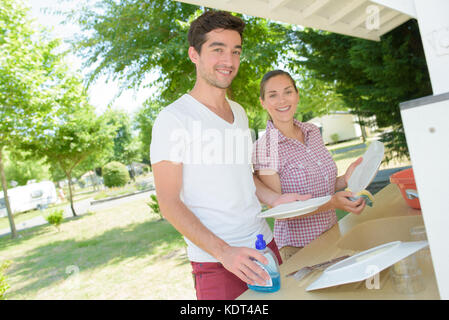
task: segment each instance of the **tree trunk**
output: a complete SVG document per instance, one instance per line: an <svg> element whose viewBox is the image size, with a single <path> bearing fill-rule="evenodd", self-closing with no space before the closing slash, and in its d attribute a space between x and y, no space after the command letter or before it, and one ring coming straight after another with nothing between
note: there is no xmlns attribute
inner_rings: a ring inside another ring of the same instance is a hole
<svg viewBox="0 0 449 320"><path fill-rule="evenodd" d="M73 201L72 187L71 176L70 174L67 174L69 190L69 196L70 204L73 216L76 217L77 215L74 208Z"/></svg>
<svg viewBox="0 0 449 320"><path fill-rule="evenodd" d="M1 181L4 197L5 204L7 211L9 221L11 230L11 235L12 239L17 237L17 233L14 221L13 216L8 197L7 190L7 183L4 171L2 155L2 148L0 148L0 173Z"/></svg>
<svg viewBox="0 0 449 320"><path fill-rule="evenodd" d="M359 126L360 126L362 138L363 143L365 143L367 139L367 137L365 129L364 121L361 116L358 107L355 108Z"/></svg>
<svg viewBox="0 0 449 320"><path fill-rule="evenodd" d="M362 136L362 140L364 144L365 143L367 139L367 136L364 123L360 115L358 113L357 117L358 116L359 123L361 131Z"/></svg>

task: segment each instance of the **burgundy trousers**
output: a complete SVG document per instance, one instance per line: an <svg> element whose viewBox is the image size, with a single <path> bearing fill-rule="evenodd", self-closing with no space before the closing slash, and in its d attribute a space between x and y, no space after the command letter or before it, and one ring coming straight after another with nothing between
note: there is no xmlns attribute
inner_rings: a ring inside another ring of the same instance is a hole
<svg viewBox="0 0 449 320"><path fill-rule="evenodd" d="M223 267L222 263L214 262L191 262L197 298L199 300L234 300L240 295L248 289L247 284L235 275ZM283 262L276 244L273 239L267 246L274 252L280 264Z"/></svg>

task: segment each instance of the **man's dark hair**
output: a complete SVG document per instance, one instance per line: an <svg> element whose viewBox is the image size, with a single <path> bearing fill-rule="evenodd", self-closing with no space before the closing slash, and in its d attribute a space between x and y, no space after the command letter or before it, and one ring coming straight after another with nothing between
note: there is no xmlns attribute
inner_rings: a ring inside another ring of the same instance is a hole
<svg viewBox="0 0 449 320"><path fill-rule="evenodd" d="M188 37L189 45L194 47L197 52L201 54L201 48L203 44L207 41L206 34L211 31L217 29L233 30L238 32L243 42L243 36L242 36L245 25L244 21L238 17L232 15L228 12L222 11L215 11L211 10L206 12L192 22L188 33Z"/></svg>

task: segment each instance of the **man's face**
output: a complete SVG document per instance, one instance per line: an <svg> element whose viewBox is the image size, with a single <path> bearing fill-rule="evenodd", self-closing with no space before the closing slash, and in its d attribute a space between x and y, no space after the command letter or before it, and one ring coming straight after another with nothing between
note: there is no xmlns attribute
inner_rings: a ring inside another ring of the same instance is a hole
<svg viewBox="0 0 449 320"><path fill-rule="evenodd" d="M204 81L210 85L222 89L226 89L231 85L232 81L237 74L240 63L240 55L242 50L240 34L237 31L221 29L216 29L206 34L208 40L202 45L201 54L198 54L194 48L190 46L189 55L192 61L196 64L198 79Z"/></svg>

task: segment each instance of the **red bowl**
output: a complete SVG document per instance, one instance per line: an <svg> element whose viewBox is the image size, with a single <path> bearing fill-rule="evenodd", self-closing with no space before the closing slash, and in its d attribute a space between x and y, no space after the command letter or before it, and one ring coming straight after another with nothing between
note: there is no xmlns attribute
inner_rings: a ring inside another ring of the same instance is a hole
<svg viewBox="0 0 449 320"><path fill-rule="evenodd" d="M397 184L399 188L404 199L409 206L415 209L421 209L420 205L419 198L409 199L406 194L405 190L410 189L417 190L414 176L412 167L398 172L390 176L390 183Z"/></svg>

